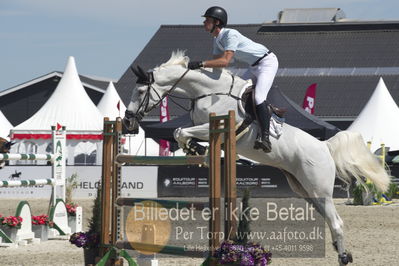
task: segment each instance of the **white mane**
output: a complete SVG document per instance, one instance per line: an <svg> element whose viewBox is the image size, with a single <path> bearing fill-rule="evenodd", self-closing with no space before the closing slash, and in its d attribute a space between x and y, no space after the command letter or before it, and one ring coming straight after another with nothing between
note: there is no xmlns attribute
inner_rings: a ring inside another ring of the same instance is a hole
<svg viewBox="0 0 399 266"><path fill-rule="evenodd" d="M172 65L181 65L185 67L187 67L187 65L190 59L185 55L185 51L181 50L176 50L178 51L173 51L171 56L169 60L161 65L160 67L164 67Z"/></svg>
<svg viewBox="0 0 399 266"><path fill-rule="evenodd" d="M155 68L156 69L161 67L165 67L175 65L180 65L186 68L187 68L190 58L184 54L187 52L184 50L177 50L172 52L170 59L166 62ZM240 77L236 72L231 69L225 68L220 68L223 74L233 75L237 77L235 78L240 78Z"/></svg>

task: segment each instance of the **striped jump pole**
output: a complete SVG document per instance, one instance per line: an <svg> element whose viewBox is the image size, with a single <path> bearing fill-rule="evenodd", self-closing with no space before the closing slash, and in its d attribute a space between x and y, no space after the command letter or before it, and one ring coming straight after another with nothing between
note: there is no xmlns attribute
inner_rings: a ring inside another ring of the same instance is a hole
<svg viewBox="0 0 399 266"><path fill-rule="evenodd" d="M207 165L208 160L208 156L167 156L163 157L157 156L137 156L122 154L118 154L116 157L116 162L120 164L123 163L128 163L136 165Z"/></svg>
<svg viewBox="0 0 399 266"><path fill-rule="evenodd" d="M55 155L53 154L14 154L4 153L0 153L0 160L41 160L52 161L55 159Z"/></svg>
<svg viewBox="0 0 399 266"><path fill-rule="evenodd" d="M55 185L55 179L37 179L33 180L14 180L4 181L0 181L0 187L16 187L27 186L46 185Z"/></svg>

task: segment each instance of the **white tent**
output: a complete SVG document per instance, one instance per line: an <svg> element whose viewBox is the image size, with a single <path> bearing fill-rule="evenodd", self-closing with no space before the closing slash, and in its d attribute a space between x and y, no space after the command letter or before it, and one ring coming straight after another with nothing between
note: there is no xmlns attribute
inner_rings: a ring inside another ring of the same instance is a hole
<svg viewBox="0 0 399 266"><path fill-rule="evenodd" d="M91 142L97 144L97 154L102 154L100 143L102 139L103 119L102 115L90 98L86 92L79 78L74 58L69 56L63 76L55 90L46 103L31 117L11 130L11 139L29 142L29 146L33 142L36 146L37 152L41 153L45 152L51 139L50 127L59 124L66 127L67 133L68 160L68 164L73 164L74 160L74 148L81 142ZM19 145L13 145L18 149L24 149ZM99 159L100 155L96 163L100 163Z"/></svg>
<svg viewBox="0 0 399 266"><path fill-rule="evenodd" d="M110 119L114 119L117 117L123 117L125 113L126 109L126 107L121 99L112 82L110 82L105 92L100 101L97 105L97 107L100 111L104 117L109 117ZM118 109L118 103L120 108Z"/></svg>
<svg viewBox="0 0 399 266"><path fill-rule="evenodd" d="M124 148L127 153L134 155L138 155L157 156L159 153L159 145L153 139L147 138L146 140L144 130L140 127L138 134L132 135L126 135ZM110 82L108 87L105 93L101 99L97 106L100 111L104 117L108 117L112 120L125 115L126 108L121 99L112 82ZM117 107L119 105L120 109L119 111Z"/></svg>
<svg viewBox="0 0 399 266"><path fill-rule="evenodd" d="M371 152L377 150L383 144L391 150L399 150L399 109L388 90L382 78L380 78L377 86L369 100L355 121L350 126L347 130L361 133L365 141L371 141Z"/></svg>
<svg viewBox="0 0 399 266"><path fill-rule="evenodd" d="M11 123L8 120L0 110L0 137L7 138L8 138L9 132L10 134L10 129L14 128L13 127Z"/></svg>

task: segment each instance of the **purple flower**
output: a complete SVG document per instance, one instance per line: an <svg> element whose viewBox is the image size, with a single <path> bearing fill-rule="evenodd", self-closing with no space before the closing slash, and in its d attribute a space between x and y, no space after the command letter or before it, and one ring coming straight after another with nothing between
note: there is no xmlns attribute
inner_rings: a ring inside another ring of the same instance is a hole
<svg viewBox="0 0 399 266"><path fill-rule="evenodd" d="M248 243L246 246L235 244L231 241L226 241L221 244L220 248L216 250L214 257L218 259L218 264L223 264L240 263L240 265L266 265L270 264L272 254L264 249L260 244Z"/></svg>
<svg viewBox="0 0 399 266"><path fill-rule="evenodd" d="M240 265L245 266L250 266L254 265L254 259L251 254L247 253L243 253L241 256L241 260Z"/></svg>
<svg viewBox="0 0 399 266"><path fill-rule="evenodd" d="M257 265L260 266L266 266L268 263L268 261L266 257L262 257L262 258L258 260Z"/></svg>
<svg viewBox="0 0 399 266"><path fill-rule="evenodd" d="M78 247L88 248L97 246L99 242L99 238L97 234L92 232L84 233L86 232L77 232L73 234L72 234L69 240L70 242Z"/></svg>

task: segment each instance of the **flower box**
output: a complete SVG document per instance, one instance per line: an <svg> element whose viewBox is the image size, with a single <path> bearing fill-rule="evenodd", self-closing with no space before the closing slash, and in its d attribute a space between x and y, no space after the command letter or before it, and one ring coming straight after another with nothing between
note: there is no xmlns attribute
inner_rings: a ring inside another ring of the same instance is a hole
<svg viewBox="0 0 399 266"><path fill-rule="evenodd" d="M80 207L76 207L76 209L74 215L69 215L68 213L68 226L70 227L71 231L71 233L79 232L82 231L82 208Z"/></svg>
<svg viewBox="0 0 399 266"><path fill-rule="evenodd" d="M32 225L32 231L34 232L35 238L39 238L42 241L47 241L48 239L48 226L46 225Z"/></svg>
<svg viewBox="0 0 399 266"><path fill-rule="evenodd" d="M76 204L72 203L69 203L65 204L65 206L67 210L68 216L76 216L76 208L79 206Z"/></svg>
<svg viewBox="0 0 399 266"><path fill-rule="evenodd" d="M16 227L12 227L5 225L0 225L0 228L8 237L9 238L14 242L16 242L17 238L17 236L18 228Z"/></svg>

